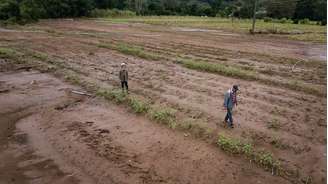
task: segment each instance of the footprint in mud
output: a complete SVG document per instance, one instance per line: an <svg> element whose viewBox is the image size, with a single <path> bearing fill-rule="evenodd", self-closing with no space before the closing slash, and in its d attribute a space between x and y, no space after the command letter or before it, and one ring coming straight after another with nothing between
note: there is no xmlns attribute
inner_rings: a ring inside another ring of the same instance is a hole
<svg viewBox="0 0 328 184"><path fill-rule="evenodd" d="M70 107L75 106L79 103L83 101L83 99L81 98L76 98L78 99L74 99L67 101L67 102L56 105L54 109L59 111L64 110Z"/></svg>
<svg viewBox="0 0 328 184"><path fill-rule="evenodd" d="M92 121L87 121L84 123L88 126L91 126L95 123Z"/></svg>
<svg viewBox="0 0 328 184"><path fill-rule="evenodd" d="M2 88L1 90L0 88L0 93L8 93L10 90L7 88Z"/></svg>
<svg viewBox="0 0 328 184"><path fill-rule="evenodd" d="M82 126L82 122L76 121L72 121L74 122L62 122L69 125L66 127L67 131L72 131L80 129L83 125Z"/></svg>
<svg viewBox="0 0 328 184"><path fill-rule="evenodd" d="M27 134L23 133L16 133L12 138L14 139L12 140L16 142L14 143L21 144L26 144L27 142Z"/></svg>
<svg viewBox="0 0 328 184"><path fill-rule="evenodd" d="M85 130L79 130L79 135L83 137L86 137L90 135L90 133L89 133Z"/></svg>
<svg viewBox="0 0 328 184"><path fill-rule="evenodd" d="M0 94L3 93L8 93L10 90L10 88L14 88L9 85L5 83L7 82L4 81L0 81Z"/></svg>
<svg viewBox="0 0 328 184"><path fill-rule="evenodd" d="M99 132L99 134L108 134L111 132L109 130L105 129L96 129L95 131Z"/></svg>

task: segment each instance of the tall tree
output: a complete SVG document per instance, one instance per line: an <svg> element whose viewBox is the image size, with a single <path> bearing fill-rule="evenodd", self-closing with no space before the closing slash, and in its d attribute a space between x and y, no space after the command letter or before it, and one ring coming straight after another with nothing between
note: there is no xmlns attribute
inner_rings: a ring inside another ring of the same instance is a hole
<svg viewBox="0 0 328 184"><path fill-rule="evenodd" d="M15 0L1 0L0 3L0 18L1 20L5 20L7 19L16 17L16 18L20 16L19 3Z"/></svg>
<svg viewBox="0 0 328 184"><path fill-rule="evenodd" d="M135 9L138 15L141 15L144 10L146 3L145 5L146 1L144 0L135 0L134 5L135 3Z"/></svg>
<svg viewBox="0 0 328 184"><path fill-rule="evenodd" d="M325 0L299 0L296 6L296 10L294 15L294 19L301 19L308 18L312 20L323 21L327 20L327 14L326 16L327 8L327 1Z"/></svg>
<svg viewBox="0 0 328 184"><path fill-rule="evenodd" d="M267 11L267 16L275 18L292 18L295 12L296 6L298 0L269 0L271 1L267 1L265 6Z"/></svg>

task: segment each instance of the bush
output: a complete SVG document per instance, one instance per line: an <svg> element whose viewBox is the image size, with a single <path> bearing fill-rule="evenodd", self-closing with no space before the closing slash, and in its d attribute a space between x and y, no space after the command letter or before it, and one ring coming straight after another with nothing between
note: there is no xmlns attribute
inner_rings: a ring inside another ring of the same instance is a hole
<svg viewBox="0 0 328 184"><path fill-rule="evenodd" d="M272 22L274 20L272 18L268 17L264 17L263 21L264 19L264 22Z"/></svg>
<svg viewBox="0 0 328 184"><path fill-rule="evenodd" d="M129 106L130 106L135 113L139 114L143 113L147 113L150 108L149 104L139 100L135 98L129 98L128 101Z"/></svg>
<svg viewBox="0 0 328 184"><path fill-rule="evenodd" d="M278 22L283 24L288 22L288 19L287 18L283 18L279 20L280 21Z"/></svg>
<svg viewBox="0 0 328 184"><path fill-rule="evenodd" d="M299 24L299 20L297 19L293 19L292 22L293 20L293 24Z"/></svg>
<svg viewBox="0 0 328 184"><path fill-rule="evenodd" d="M112 9L114 10L108 9L95 9L91 11L90 16L91 17L95 17L93 18L100 17L131 17L136 16L136 13L128 10L124 10Z"/></svg>
<svg viewBox="0 0 328 184"><path fill-rule="evenodd" d="M9 48L4 47L0 47L0 58L12 58L16 56L17 55L16 51Z"/></svg>
<svg viewBox="0 0 328 184"><path fill-rule="evenodd" d="M327 20L323 20L321 22L320 20L320 24L323 26L326 26L327 24Z"/></svg>
<svg viewBox="0 0 328 184"><path fill-rule="evenodd" d="M307 18L305 19L303 19L298 22L301 24L310 24L310 20Z"/></svg>
<svg viewBox="0 0 328 184"><path fill-rule="evenodd" d="M252 144L247 143L243 143L239 140L238 139L230 138L222 134L220 134L217 141L217 145L223 150L229 153L234 154L243 154L248 158L252 160L256 163L261 166L267 170L272 169L273 174L275 173L274 172L279 175L280 171L282 170L280 162L273 157L272 153L267 152L263 151L259 151L259 152L255 150Z"/></svg>
<svg viewBox="0 0 328 184"><path fill-rule="evenodd" d="M248 144L243 144L241 149L242 153L244 153L246 156L251 157L254 153L253 147L252 144L246 143Z"/></svg>
<svg viewBox="0 0 328 184"><path fill-rule="evenodd" d="M116 102L118 104L120 104L126 101L126 94L124 93L120 90L100 90L97 92L97 96L101 96L108 100L112 100Z"/></svg>
<svg viewBox="0 0 328 184"><path fill-rule="evenodd" d="M257 158L256 159L257 163L258 163L262 166L267 169L274 168L275 168L276 165L280 165L276 163L278 162L276 160L275 162L271 153L263 152L261 152L257 154Z"/></svg>
<svg viewBox="0 0 328 184"><path fill-rule="evenodd" d="M25 0L21 2L19 7L20 11L20 15L22 19L27 20L35 21L42 17L44 17L46 12L45 11L40 5L32 0Z"/></svg>
<svg viewBox="0 0 328 184"><path fill-rule="evenodd" d="M11 18L13 18L17 19L17 16L18 18L20 14L19 9L19 4L14 0L1 0L0 3L0 20L7 20Z"/></svg>
<svg viewBox="0 0 328 184"><path fill-rule="evenodd" d="M252 144L248 143L243 143L239 140L238 139L230 138L224 135L225 134L220 134L217 141L217 145L222 149L227 152L234 154L244 154L248 157L252 157L255 154L254 149Z"/></svg>
<svg viewBox="0 0 328 184"><path fill-rule="evenodd" d="M22 23L22 24L37 20L40 18L51 18L72 17L77 17L84 16L88 15L90 11L93 7L92 1L88 0L71 1L65 0L0 0L0 20L5 20L5 23Z"/></svg>
<svg viewBox="0 0 328 184"><path fill-rule="evenodd" d="M176 116L175 117L176 110L169 108L159 108L157 109L152 109L149 115L151 119L156 121L160 123L166 124L170 126L175 124ZM172 128L174 128L173 126Z"/></svg>
<svg viewBox="0 0 328 184"><path fill-rule="evenodd" d="M67 74L65 77L65 80L75 85L81 85L82 83L81 79L76 75L71 74Z"/></svg>
<svg viewBox="0 0 328 184"><path fill-rule="evenodd" d="M229 138L224 135L220 134L218 138L218 139L217 143L219 147L225 151L233 154L240 154L241 152L241 144L239 140Z"/></svg>

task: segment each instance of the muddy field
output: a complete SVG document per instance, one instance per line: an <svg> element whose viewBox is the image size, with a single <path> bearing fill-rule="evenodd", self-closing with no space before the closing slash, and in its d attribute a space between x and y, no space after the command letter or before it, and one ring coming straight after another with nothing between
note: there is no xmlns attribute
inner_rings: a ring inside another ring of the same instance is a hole
<svg viewBox="0 0 328 184"><path fill-rule="evenodd" d="M220 183L326 183L326 46L320 44L282 39L259 35L255 36L233 33L217 30L159 26L135 23L114 23L103 20L49 20L26 26L0 29L0 137L0 183L183 183L212 184ZM192 122L193 127L181 129L156 122L149 113L137 114L126 104L119 105L113 101L108 101L96 94L98 88L119 90L118 71L122 62L127 63L130 77L130 96L147 101L153 107L174 109L174 120L181 126ZM241 153L233 154L216 144L218 134L251 144L257 152L268 152L279 164L279 172L269 164L265 165L263 160L253 160ZM234 111L235 129L228 129L222 122L226 111L222 108L224 92L234 84L240 85L239 104ZM220 73L187 66L180 59L204 62L209 66L226 66L230 69L257 74L255 79L240 75L234 76L224 71ZM73 91L86 92L91 95L79 95Z"/></svg>

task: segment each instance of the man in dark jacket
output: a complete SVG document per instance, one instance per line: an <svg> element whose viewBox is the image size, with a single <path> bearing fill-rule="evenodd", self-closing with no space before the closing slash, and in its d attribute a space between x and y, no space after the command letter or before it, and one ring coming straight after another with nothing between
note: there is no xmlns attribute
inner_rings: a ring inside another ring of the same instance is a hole
<svg viewBox="0 0 328 184"><path fill-rule="evenodd" d="M121 64L121 69L119 73L119 76L121 83L122 90L124 93L124 89L125 87L128 94L128 72L126 68L126 64L124 63Z"/></svg>
<svg viewBox="0 0 328 184"><path fill-rule="evenodd" d="M225 93L224 100L224 107L226 108L227 112L225 119L225 122L232 128L234 128L233 120L232 115L232 110L235 105L237 106L237 92L239 89L237 85L234 85L232 89L230 89Z"/></svg>

